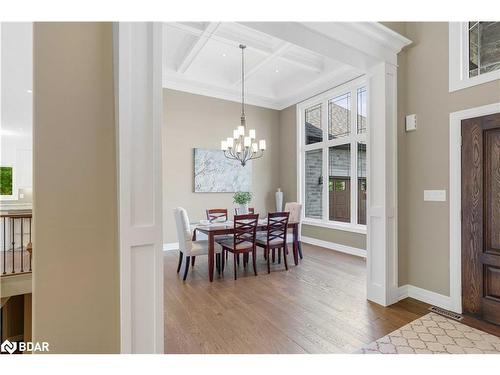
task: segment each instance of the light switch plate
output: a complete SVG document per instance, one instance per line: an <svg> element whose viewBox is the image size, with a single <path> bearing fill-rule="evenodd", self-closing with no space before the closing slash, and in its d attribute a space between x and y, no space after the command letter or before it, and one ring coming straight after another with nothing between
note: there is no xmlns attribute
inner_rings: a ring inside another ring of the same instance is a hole
<svg viewBox="0 0 500 375"><path fill-rule="evenodd" d="M410 114L412 115L408 115L407 114L405 123L406 125L406 131L415 131L417 127L417 118L416 114Z"/></svg>
<svg viewBox="0 0 500 375"><path fill-rule="evenodd" d="M424 190L424 201L446 201L446 190Z"/></svg>

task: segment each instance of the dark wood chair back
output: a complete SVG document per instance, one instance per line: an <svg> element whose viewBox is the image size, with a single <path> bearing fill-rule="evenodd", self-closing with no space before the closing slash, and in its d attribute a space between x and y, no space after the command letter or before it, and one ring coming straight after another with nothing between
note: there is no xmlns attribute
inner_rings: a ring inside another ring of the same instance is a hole
<svg viewBox="0 0 500 375"><path fill-rule="evenodd" d="M249 207L248 210L248 214L254 214L255 212L255 208L251 207ZM239 215L240 214L238 210L240 209L236 208L235 209L235 215Z"/></svg>
<svg viewBox="0 0 500 375"><path fill-rule="evenodd" d="M236 249L238 244L245 242L251 242L255 247L256 232L258 221L259 214L247 214L245 215L238 215L234 216L234 248Z"/></svg>
<svg viewBox="0 0 500 375"><path fill-rule="evenodd" d="M215 220L222 218L226 221L228 220L228 210L226 209L207 209L206 212L207 220L210 220L208 221L212 222Z"/></svg>
<svg viewBox="0 0 500 375"><path fill-rule="evenodd" d="M276 212L274 213L268 213L267 243L269 244L279 242L283 242L283 247L286 248L287 232L289 218L290 212Z"/></svg>

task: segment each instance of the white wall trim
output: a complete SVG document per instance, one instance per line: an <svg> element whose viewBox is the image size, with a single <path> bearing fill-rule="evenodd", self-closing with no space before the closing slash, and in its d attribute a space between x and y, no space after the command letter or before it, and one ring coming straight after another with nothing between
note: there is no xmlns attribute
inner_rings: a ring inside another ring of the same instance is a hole
<svg viewBox="0 0 500 375"><path fill-rule="evenodd" d="M340 252L360 257L366 258L366 250L336 243L322 240L310 237L302 236L301 239L302 242L321 247Z"/></svg>
<svg viewBox="0 0 500 375"><path fill-rule="evenodd" d="M353 225L349 223L345 223L325 220L307 218L302 220L302 224L304 225L321 227L325 228L338 230L362 234L366 235L367 232L366 225Z"/></svg>
<svg viewBox="0 0 500 375"><path fill-rule="evenodd" d="M469 77L468 62L469 57L468 40L468 22L449 22L449 92L451 92L478 85L488 82L500 79L500 70L497 70L479 75L474 77Z"/></svg>
<svg viewBox="0 0 500 375"><path fill-rule="evenodd" d="M403 285L398 288L398 301L408 297L416 299L434 306L440 307L447 310L452 310L451 297L447 296L424 289L411 285Z"/></svg>
<svg viewBox="0 0 500 375"><path fill-rule="evenodd" d="M161 134L163 107L161 74L162 70L162 24L147 22L126 23L120 22L113 25L113 41L115 85L115 99L117 147L117 164L118 192L117 196L119 224L118 231L120 268L120 353L164 353L164 329L162 227L162 181Z"/></svg>
<svg viewBox="0 0 500 375"><path fill-rule="evenodd" d="M179 243L177 242L173 243L164 243L163 246L163 251L175 251L179 250Z"/></svg>
<svg viewBox="0 0 500 375"><path fill-rule="evenodd" d="M450 310L458 313L462 313L461 282L461 121L466 119L498 113L500 113L500 102L450 113L450 137L449 141L450 159L450 189L449 193L450 205L450 228L449 232L450 244L450 287L451 305Z"/></svg>

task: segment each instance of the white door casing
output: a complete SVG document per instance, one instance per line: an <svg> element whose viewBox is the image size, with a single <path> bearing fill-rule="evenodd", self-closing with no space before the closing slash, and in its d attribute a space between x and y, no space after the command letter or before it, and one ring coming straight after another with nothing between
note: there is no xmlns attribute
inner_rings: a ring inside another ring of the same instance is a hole
<svg viewBox="0 0 500 375"><path fill-rule="evenodd" d="M114 56L116 121L117 125L118 195L120 266L120 299L121 353L163 353L164 338L163 313L162 210L161 128L162 124L162 26L158 23L121 23L114 23Z"/></svg>

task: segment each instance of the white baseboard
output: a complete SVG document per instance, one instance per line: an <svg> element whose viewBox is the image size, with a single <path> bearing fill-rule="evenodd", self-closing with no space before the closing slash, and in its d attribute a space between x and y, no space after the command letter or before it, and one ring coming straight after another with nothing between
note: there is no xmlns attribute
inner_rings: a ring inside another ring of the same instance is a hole
<svg viewBox="0 0 500 375"><path fill-rule="evenodd" d="M177 242L175 243L164 243L163 246L163 251L174 251L179 250L179 243Z"/></svg>
<svg viewBox="0 0 500 375"><path fill-rule="evenodd" d="M427 290L411 285L404 285L398 288L398 300L401 300L407 297L410 297L435 306L440 307L444 309L452 311L451 297L443 295Z"/></svg>
<svg viewBox="0 0 500 375"><path fill-rule="evenodd" d="M361 257L366 258L366 250L353 247L322 240L310 237L302 236L301 239L302 242L336 251L352 255Z"/></svg>

